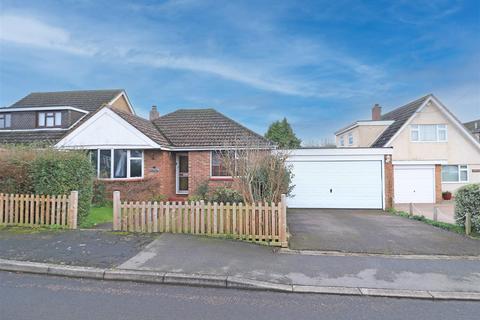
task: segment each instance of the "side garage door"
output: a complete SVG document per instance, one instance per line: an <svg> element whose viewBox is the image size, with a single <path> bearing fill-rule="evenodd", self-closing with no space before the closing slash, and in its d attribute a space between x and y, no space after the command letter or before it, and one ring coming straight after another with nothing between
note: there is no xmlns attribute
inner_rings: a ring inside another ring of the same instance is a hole
<svg viewBox="0 0 480 320"><path fill-rule="evenodd" d="M435 166L420 165L416 166L400 165L394 165L394 201L397 203L435 203Z"/></svg>
<svg viewBox="0 0 480 320"><path fill-rule="evenodd" d="M383 194L382 161L291 161L294 176L293 183L295 185L293 193L294 197L288 200L288 206L294 208L366 208L381 209L383 206Z"/></svg>

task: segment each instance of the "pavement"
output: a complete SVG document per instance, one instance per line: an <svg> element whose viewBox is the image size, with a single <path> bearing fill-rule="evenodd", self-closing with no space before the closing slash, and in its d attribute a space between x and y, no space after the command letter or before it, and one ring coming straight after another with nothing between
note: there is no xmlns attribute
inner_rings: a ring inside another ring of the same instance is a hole
<svg viewBox="0 0 480 320"><path fill-rule="evenodd" d="M444 201L440 203L435 204L421 203L417 203L413 204L413 215L423 216L429 219L434 220L434 208L437 207L437 217L438 221L455 224L454 211L454 200ZM400 203L394 205L395 209L399 211L410 212L410 204L406 203Z"/></svg>
<svg viewBox="0 0 480 320"><path fill-rule="evenodd" d="M0 272L0 312L2 320L28 320L32 319L45 320L69 319L73 320L88 319L120 320L133 319L157 319L168 316L169 319L207 319L211 320L236 319L279 319L324 319L328 320L359 319L377 320L390 319L461 320L474 319L480 312L480 303L465 301L440 301L350 296L298 294L262 291L227 290L216 288L204 288L181 286L159 286L154 284L67 278Z"/></svg>
<svg viewBox="0 0 480 320"><path fill-rule="evenodd" d="M480 241L432 226L420 221L413 220L376 210L309 209L289 209L287 216L290 235L289 244L291 249L302 250L339 251L344 252L390 254L441 255L461 256L466 255L480 256Z"/></svg>
<svg viewBox="0 0 480 320"><path fill-rule="evenodd" d="M49 275L90 278L105 280L122 280L170 284L200 285L228 288L256 289L303 293L322 293L346 295L420 298L425 299L443 299L480 300L480 256L412 255L389 255L366 253L349 253L284 249L231 240L178 234L163 234L154 236L108 232L95 230L59 231L23 231L17 228L0 230L0 270L34 273Z"/></svg>
<svg viewBox="0 0 480 320"><path fill-rule="evenodd" d="M33 229L9 227L0 229L0 258L25 261L41 262L71 265L99 267L114 267L139 253L149 243L154 240L155 236L146 234L133 234L117 233L101 230L61 230Z"/></svg>
<svg viewBox="0 0 480 320"><path fill-rule="evenodd" d="M324 254L320 255L272 248L242 242L176 234L162 234L137 255L119 266L120 269L226 276L255 280L284 285L386 289L405 290L480 292L480 257L453 257L449 259L445 257L420 257L414 256L406 257L343 255L343 256Z"/></svg>

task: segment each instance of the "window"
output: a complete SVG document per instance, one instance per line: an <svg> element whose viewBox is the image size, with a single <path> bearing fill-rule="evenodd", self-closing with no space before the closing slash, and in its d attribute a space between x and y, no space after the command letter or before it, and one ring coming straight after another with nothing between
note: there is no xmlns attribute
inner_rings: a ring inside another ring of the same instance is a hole
<svg viewBox="0 0 480 320"><path fill-rule="evenodd" d="M38 127L59 127L61 126L62 118L62 113L60 112L39 112L37 117L38 119Z"/></svg>
<svg viewBox="0 0 480 320"><path fill-rule="evenodd" d="M466 165L446 165L442 166L442 182L468 182L468 166Z"/></svg>
<svg viewBox="0 0 480 320"><path fill-rule="evenodd" d="M98 178L103 179L112 179L133 178L139 178L143 177L143 150L111 149L103 149L101 150L90 150L90 158Z"/></svg>
<svg viewBox="0 0 480 320"><path fill-rule="evenodd" d="M418 142L447 142L447 124L438 124L436 125L411 125L411 141Z"/></svg>
<svg viewBox="0 0 480 320"><path fill-rule="evenodd" d="M353 135L354 134L350 133L348 135L348 143L349 145L353 145Z"/></svg>
<svg viewBox="0 0 480 320"><path fill-rule="evenodd" d="M340 138L340 143L339 141L340 146L344 146L345 142L344 144L344 137L343 134Z"/></svg>
<svg viewBox="0 0 480 320"><path fill-rule="evenodd" d="M242 171L243 166L245 166L247 157L244 153L231 150L229 151L224 150L222 151L212 151L211 156L211 177L232 177L232 172L236 175Z"/></svg>
<svg viewBox="0 0 480 320"><path fill-rule="evenodd" d="M9 128L11 127L11 114L9 113L0 113L0 129Z"/></svg>

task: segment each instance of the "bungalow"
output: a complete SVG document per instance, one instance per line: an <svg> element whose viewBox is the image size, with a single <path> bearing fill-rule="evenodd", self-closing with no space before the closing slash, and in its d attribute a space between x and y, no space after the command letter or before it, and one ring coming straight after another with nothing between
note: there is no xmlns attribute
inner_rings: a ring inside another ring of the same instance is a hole
<svg viewBox="0 0 480 320"><path fill-rule="evenodd" d="M211 187L233 185L233 180L222 165L220 153L238 148L251 147L271 149L272 145L265 138L213 109L182 109L160 116L155 106L151 108L149 120L137 116L124 89L116 90L100 90L32 93L8 107L0 108L0 144L25 143L46 143L62 149L79 149L88 150L99 181L103 181L108 191L119 190L129 199L150 199L159 195L164 195L171 199L181 200L195 193L199 186L206 183Z"/></svg>

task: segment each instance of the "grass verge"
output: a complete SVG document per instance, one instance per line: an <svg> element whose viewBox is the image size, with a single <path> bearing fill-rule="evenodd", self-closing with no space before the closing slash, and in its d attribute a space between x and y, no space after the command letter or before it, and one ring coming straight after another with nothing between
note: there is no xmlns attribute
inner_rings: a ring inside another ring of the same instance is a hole
<svg viewBox="0 0 480 320"><path fill-rule="evenodd" d="M423 216L414 215L410 215L409 213L402 211L398 211L394 209L390 209L388 212L395 215L404 217L410 219L420 221L439 228L449 231L465 235L465 229L463 226L437 221L432 220L427 218ZM480 239L480 234L472 230L472 233L468 236L472 238Z"/></svg>
<svg viewBox="0 0 480 320"><path fill-rule="evenodd" d="M111 222L113 221L113 208L110 206L105 206L101 207L92 207L89 213L83 220L78 227L83 228L91 228L99 224Z"/></svg>

